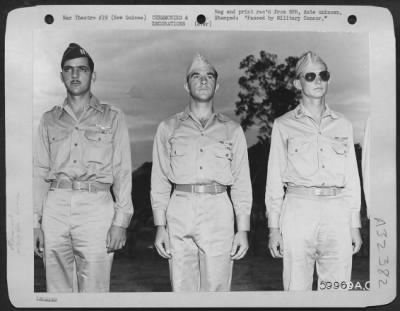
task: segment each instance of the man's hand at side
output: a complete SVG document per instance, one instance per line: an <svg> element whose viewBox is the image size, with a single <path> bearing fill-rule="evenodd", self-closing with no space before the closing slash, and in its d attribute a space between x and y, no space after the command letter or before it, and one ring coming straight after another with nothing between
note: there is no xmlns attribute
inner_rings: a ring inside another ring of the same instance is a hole
<svg viewBox="0 0 400 311"><path fill-rule="evenodd" d="M120 249L124 247L126 242L126 229L122 227L114 225L112 225L109 230L107 235L107 239L106 243L107 247L107 252L112 252Z"/></svg>
<svg viewBox="0 0 400 311"><path fill-rule="evenodd" d="M273 258L282 258L283 256L283 243L282 236L280 232L279 228L270 228L269 241L268 247Z"/></svg>
<svg viewBox="0 0 400 311"><path fill-rule="evenodd" d="M41 228L34 228L34 247L34 251L36 255L42 258L43 257L44 247L44 236L43 232Z"/></svg>
<svg viewBox="0 0 400 311"><path fill-rule="evenodd" d="M233 260L237 260L242 259L245 255L249 247L248 243L247 232L248 231L238 231L235 236L234 239L231 252L231 256Z"/></svg>
<svg viewBox="0 0 400 311"><path fill-rule="evenodd" d="M170 246L168 233L166 230L165 226L161 225L162 226L157 226L157 230L154 244L159 255L163 257L163 258L170 259L171 257Z"/></svg>

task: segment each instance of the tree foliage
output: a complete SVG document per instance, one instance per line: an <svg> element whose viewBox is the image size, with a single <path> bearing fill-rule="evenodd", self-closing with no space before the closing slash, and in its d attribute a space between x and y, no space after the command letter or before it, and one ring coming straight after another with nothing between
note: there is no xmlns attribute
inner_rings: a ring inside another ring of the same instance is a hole
<svg viewBox="0 0 400 311"><path fill-rule="evenodd" d="M295 67L298 57L287 57L284 63L280 64L277 63L277 55L268 53L261 51L258 58L252 55L248 56L240 62L240 69L244 70L244 75L239 78L240 91L238 95L239 99L236 103L236 108L235 112L241 119L241 124L244 130L256 124L259 128L259 133L258 137L261 142L269 141L274 120L278 117L297 106L300 94L295 88L292 82L295 77Z"/></svg>

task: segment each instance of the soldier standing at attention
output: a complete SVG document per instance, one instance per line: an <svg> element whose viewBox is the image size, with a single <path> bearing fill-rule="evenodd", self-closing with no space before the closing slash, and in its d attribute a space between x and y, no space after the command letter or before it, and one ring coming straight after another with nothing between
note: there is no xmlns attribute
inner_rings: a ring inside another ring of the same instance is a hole
<svg viewBox="0 0 400 311"><path fill-rule="evenodd" d="M239 125L220 113L214 112L214 95L219 86L217 82L217 70L202 56L197 54L187 71L185 89L190 95L189 103L185 110L162 122L158 127L154 142L151 193L154 222L157 227L155 246L161 256L169 259L171 280L173 291L230 291L233 260L241 259L246 253L248 248L247 231L249 231L252 196L246 140L243 131ZM237 232L234 234L234 213L237 221ZM231 201L226 192L230 186Z"/></svg>
<svg viewBox="0 0 400 311"><path fill-rule="evenodd" d="M37 255L44 256L47 292L108 292L110 285L110 274L114 251L123 247L126 239L126 231L133 213L131 197L131 161L129 137L123 113L118 109L102 103L91 93L91 84L96 79L93 60L85 50L77 44L71 43L64 53L61 62L61 79L67 91L67 97L62 105L56 106L42 116L34 156L33 190L34 194L34 248ZM112 185L115 198L115 204L110 191Z"/></svg>
<svg viewBox="0 0 400 311"><path fill-rule="evenodd" d="M352 124L338 113L332 110L325 102L330 76L327 66L323 60L313 52L307 52L298 60L294 85L302 93L301 103L295 109L276 119L272 131L266 191L266 200L268 223L270 230L269 246L272 256L276 258L283 257L283 282L285 290L311 290L315 263L317 268L319 289L323 289L325 282L338 282L342 285L350 281L352 265L352 254L358 252L361 246L360 223L360 185L353 141Z"/></svg>

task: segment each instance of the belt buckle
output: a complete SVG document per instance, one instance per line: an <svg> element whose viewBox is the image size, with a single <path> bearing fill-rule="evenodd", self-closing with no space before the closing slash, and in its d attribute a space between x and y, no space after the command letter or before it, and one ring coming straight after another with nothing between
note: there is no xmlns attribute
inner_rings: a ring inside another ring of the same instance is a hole
<svg viewBox="0 0 400 311"><path fill-rule="evenodd" d="M194 187L194 192L198 193L202 193L206 192L206 189L205 185L199 184L195 184Z"/></svg>

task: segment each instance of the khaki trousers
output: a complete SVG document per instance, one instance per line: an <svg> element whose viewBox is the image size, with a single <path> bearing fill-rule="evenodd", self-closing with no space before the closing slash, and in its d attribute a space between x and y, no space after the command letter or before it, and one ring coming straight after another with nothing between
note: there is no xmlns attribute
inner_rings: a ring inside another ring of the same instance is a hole
<svg viewBox="0 0 400 311"><path fill-rule="evenodd" d="M167 211L167 229L169 234L172 257L169 262L172 287L173 291L230 291L233 262L230 255L234 234L234 216L232 204L226 192L217 194L199 193L191 193L179 191L175 191L171 197Z"/></svg>
<svg viewBox="0 0 400 311"><path fill-rule="evenodd" d="M45 249L44 256L47 288L47 292L109 292L110 274L113 257L113 253L107 254L106 239L114 214L113 201L110 193L105 191L94 193L61 189L50 189L44 207L42 224L45 240Z"/></svg>
<svg viewBox="0 0 400 311"><path fill-rule="evenodd" d="M352 243L351 239L350 212L343 197L339 196L315 196L311 197L297 194L287 194L284 203L281 224L284 250L283 265L283 281L285 290L312 290L313 275L315 263L318 276L318 283L323 282L349 282L351 277L352 261Z"/></svg>

